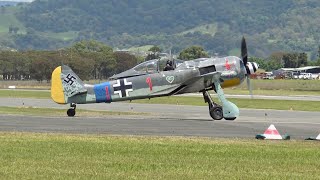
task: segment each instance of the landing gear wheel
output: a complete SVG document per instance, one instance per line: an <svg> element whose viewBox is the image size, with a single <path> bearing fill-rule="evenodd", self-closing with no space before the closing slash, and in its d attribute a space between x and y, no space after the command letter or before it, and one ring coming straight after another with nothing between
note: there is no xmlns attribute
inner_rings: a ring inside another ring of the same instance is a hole
<svg viewBox="0 0 320 180"><path fill-rule="evenodd" d="M236 117L231 117L233 118L225 118L223 119L228 120L232 121L236 119Z"/></svg>
<svg viewBox="0 0 320 180"><path fill-rule="evenodd" d="M68 108L67 114L70 118L71 117L75 116L75 109L71 108L69 110Z"/></svg>
<svg viewBox="0 0 320 180"><path fill-rule="evenodd" d="M223 111L221 106L215 106L211 108L210 107L209 113L211 117L215 120L219 120L223 119Z"/></svg>
<svg viewBox="0 0 320 180"><path fill-rule="evenodd" d="M72 107L68 109L67 114L70 118L71 117L75 116L76 111L75 113L76 108L76 104L74 103L70 103L70 107Z"/></svg>

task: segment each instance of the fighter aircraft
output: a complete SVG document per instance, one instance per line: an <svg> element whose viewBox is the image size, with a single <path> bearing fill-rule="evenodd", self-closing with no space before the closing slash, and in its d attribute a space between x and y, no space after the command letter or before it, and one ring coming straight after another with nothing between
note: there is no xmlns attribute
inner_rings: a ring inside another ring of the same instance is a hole
<svg viewBox="0 0 320 180"><path fill-rule="evenodd" d="M160 68L163 63L161 59L157 59L146 61L126 71L111 77L109 81L94 85L84 84L78 76L68 66L64 65L57 67L52 74L51 97L56 103L63 104L70 104L70 108L67 112L67 116L74 116L76 112L76 104L97 103L108 103L120 101L124 101L175 95L187 93L194 93L198 92L203 94L204 101L209 105L209 115L215 120L235 120L239 115L239 109L235 104L227 100L222 89L225 88L240 85L247 77L247 82L250 88L250 80L249 75L253 73L258 69L258 65L254 62L248 62L246 40L243 37L241 45L241 58L230 56L218 58L203 58L187 61L173 60L172 64L167 64L174 66L168 71L164 71ZM214 102L209 93L210 90L214 90L217 94L221 104Z"/></svg>

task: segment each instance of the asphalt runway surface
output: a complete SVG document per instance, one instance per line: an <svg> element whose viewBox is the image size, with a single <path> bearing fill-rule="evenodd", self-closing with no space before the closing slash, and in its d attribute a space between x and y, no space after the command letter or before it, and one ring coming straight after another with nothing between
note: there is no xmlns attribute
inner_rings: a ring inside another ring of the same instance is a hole
<svg viewBox="0 0 320 180"><path fill-rule="evenodd" d="M77 109L100 110L105 110L135 112L145 112L149 115L120 116L86 117L82 117L80 112L74 117L45 117L40 114L36 116L4 115L0 115L0 131L38 132L79 133L103 134L136 135L173 136L192 136L215 137L250 138L254 138L256 134L262 133L270 124L274 124L278 130L282 135L286 133L290 135L292 139L303 139L312 136L317 136L320 132L320 112L281 111L275 110L262 110L240 109L240 117L233 121L228 121L224 120L218 121L212 121L209 115L207 106L160 105L125 103L113 103L109 104L102 103L98 104L93 104L77 105ZM21 107L44 107L68 109L69 105L59 105L48 99L7 98L0 98L0 106Z"/></svg>

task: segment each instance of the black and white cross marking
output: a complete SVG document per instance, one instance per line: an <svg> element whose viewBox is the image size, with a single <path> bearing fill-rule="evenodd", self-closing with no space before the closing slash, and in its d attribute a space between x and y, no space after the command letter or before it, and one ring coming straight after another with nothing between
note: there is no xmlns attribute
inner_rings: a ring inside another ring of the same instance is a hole
<svg viewBox="0 0 320 180"><path fill-rule="evenodd" d="M132 82L127 82L127 79L121 79L116 81L118 82L115 84L113 84L114 92L114 93L119 95L120 97L120 98L129 96L129 92L132 91L133 91L132 86Z"/></svg>
<svg viewBox="0 0 320 180"><path fill-rule="evenodd" d="M75 77L70 74L68 74L64 79L64 83L65 81L68 85L70 83L71 86L74 82L75 79L76 81L76 77Z"/></svg>

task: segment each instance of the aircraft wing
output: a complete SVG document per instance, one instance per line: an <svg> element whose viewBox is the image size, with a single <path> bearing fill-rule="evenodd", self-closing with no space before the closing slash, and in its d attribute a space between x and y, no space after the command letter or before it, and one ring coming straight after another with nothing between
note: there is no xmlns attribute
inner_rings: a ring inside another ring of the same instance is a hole
<svg viewBox="0 0 320 180"><path fill-rule="evenodd" d="M200 74L200 75L194 77L184 82L183 85L186 87L179 92L177 92L177 94L193 92L198 92L208 88L212 88L212 87L214 84L214 82L220 82L221 73L216 71L213 72L201 73Z"/></svg>
<svg viewBox="0 0 320 180"><path fill-rule="evenodd" d="M214 72L212 72L200 75L200 77L204 78L205 79L211 79L215 81L219 81L220 77L221 77L221 73L216 71Z"/></svg>

